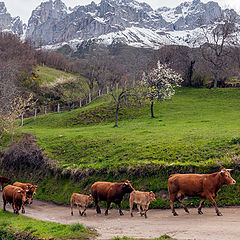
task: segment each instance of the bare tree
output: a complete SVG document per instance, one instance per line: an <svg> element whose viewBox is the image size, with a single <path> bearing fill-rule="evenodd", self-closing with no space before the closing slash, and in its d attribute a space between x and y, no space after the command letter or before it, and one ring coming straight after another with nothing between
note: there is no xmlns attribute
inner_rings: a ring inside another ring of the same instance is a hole
<svg viewBox="0 0 240 240"><path fill-rule="evenodd" d="M209 27L205 26L201 26L203 35L201 39L202 43L200 47L202 54L203 58L211 65L211 70L213 77L213 86L216 87L218 86L218 82L221 77L224 73L227 68L228 59L232 57L231 54L232 53L231 49L237 44L238 40L237 33L240 31L236 23L236 19L230 15L226 15L216 24L218 25L213 25Z"/></svg>

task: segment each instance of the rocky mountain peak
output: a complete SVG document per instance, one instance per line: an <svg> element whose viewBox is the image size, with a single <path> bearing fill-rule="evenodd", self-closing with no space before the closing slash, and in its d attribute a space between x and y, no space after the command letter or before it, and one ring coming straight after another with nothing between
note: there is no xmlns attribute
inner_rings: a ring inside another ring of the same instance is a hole
<svg viewBox="0 0 240 240"><path fill-rule="evenodd" d="M0 14L6 14L7 12L7 10L4 2L0 2Z"/></svg>

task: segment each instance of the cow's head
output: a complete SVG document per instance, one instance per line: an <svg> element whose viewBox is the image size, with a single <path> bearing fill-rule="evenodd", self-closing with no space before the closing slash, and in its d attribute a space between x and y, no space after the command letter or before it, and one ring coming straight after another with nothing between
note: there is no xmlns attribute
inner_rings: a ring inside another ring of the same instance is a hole
<svg viewBox="0 0 240 240"><path fill-rule="evenodd" d="M88 200L90 204L93 204L94 200L92 196L93 195L89 195Z"/></svg>
<svg viewBox="0 0 240 240"><path fill-rule="evenodd" d="M126 193L131 193L134 189L131 184L127 179L123 184L122 187L123 192Z"/></svg>
<svg viewBox="0 0 240 240"><path fill-rule="evenodd" d="M156 200L155 195L151 190L149 193L149 197L150 201L155 201Z"/></svg>
<svg viewBox="0 0 240 240"><path fill-rule="evenodd" d="M24 190L19 188L17 191L18 194L21 195L22 201L24 204L27 200L27 196L26 195L28 190Z"/></svg>
<svg viewBox="0 0 240 240"><path fill-rule="evenodd" d="M27 204L28 202L28 204L32 204L33 200L33 196L36 195L36 189L38 189L38 186L34 185L29 185L28 188L27 196L28 200Z"/></svg>
<svg viewBox="0 0 240 240"><path fill-rule="evenodd" d="M222 181L224 185L235 184L236 182L231 176L230 171L233 169L227 169L223 168L220 173L222 178Z"/></svg>

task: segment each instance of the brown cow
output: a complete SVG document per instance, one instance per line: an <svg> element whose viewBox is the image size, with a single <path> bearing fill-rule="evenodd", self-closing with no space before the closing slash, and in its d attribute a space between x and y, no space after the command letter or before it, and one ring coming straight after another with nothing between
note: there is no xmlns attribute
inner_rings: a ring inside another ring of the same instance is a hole
<svg viewBox="0 0 240 240"><path fill-rule="evenodd" d="M11 180L3 176L0 176L0 179L1 191L3 190L3 184L11 184Z"/></svg>
<svg viewBox="0 0 240 240"><path fill-rule="evenodd" d="M108 211L111 203L112 202L117 204L119 208L119 213L120 215L124 215L122 211L121 212L121 207L120 205L124 195L127 193L131 193L134 189L128 180L125 180L127 181L121 183L103 182L96 182L92 185L91 189L91 193L94 199L97 213L100 214L101 212L100 208L98 204L101 201L107 201L107 208L104 215L108 215Z"/></svg>
<svg viewBox="0 0 240 240"><path fill-rule="evenodd" d="M235 184L237 182L230 176L230 169L223 168L220 172L209 174L175 174L170 176L168 180L168 184L169 198L172 211L173 215L176 216L178 215L174 208L174 200L178 200L188 214L189 212L186 206L183 202L184 196L200 196L201 198L200 204L198 208L198 213L203 214L202 210L202 205L207 198L215 208L216 212L218 216L222 216L221 212L218 209L216 203L214 199L217 195L223 185Z"/></svg>
<svg viewBox="0 0 240 240"><path fill-rule="evenodd" d="M24 203L26 200L26 191L19 187L18 187L11 185L6 185L8 186L4 187L3 192L2 199L3 197L3 210L6 211L6 204L8 203L12 204L12 205L14 212L14 213L19 214L19 211L22 207L22 213L25 213L25 211L23 207Z"/></svg>
<svg viewBox="0 0 240 240"><path fill-rule="evenodd" d="M73 215L73 207L75 203L78 207L79 211L79 213L82 217L83 215L86 216L86 212L85 214L86 209L89 204L89 203L93 204L93 198L90 194L90 196L76 193L73 193L71 197L70 203L71 207L71 215ZM82 213L80 209L81 208L83 208L84 209Z"/></svg>
<svg viewBox="0 0 240 240"><path fill-rule="evenodd" d="M147 214L146 213L148 210L149 205L151 201L155 201L156 200L155 195L152 191L149 192L133 191L130 194L129 202L130 208L130 213L133 218L132 210L133 206L133 203L136 203L137 205L138 210L141 216L145 215L145 218L147 218ZM142 206L142 209L144 213L142 213L141 208Z"/></svg>
<svg viewBox="0 0 240 240"><path fill-rule="evenodd" d="M27 199L25 204L32 204L33 200L33 196L36 195L36 189L40 188L39 187L35 185L33 185L29 183L26 183L16 182L12 185L20 187L25 190L29 190L27 192Z"/></svg>

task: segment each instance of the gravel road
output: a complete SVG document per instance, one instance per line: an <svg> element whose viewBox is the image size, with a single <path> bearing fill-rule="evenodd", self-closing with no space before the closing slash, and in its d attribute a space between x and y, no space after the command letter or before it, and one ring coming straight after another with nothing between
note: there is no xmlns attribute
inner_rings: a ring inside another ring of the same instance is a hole
<svg viewBox="0 0 240 240"><path fill-rule="evenodd" d="M215 214L215 210L212 208L203 208L204 215L198 215L196 209L190 209L190 214L185 213L182 209L176 209L180 216L176 217L173 217L170 210L149 210L147 219L138 215L137 212L134 212L134 217L130 217L129 211L124 211L125 215L120 217L117 210L111 209L108 216L102 214L98 216L93 208L88 209L86 218L79 216L76 208L72 217L70 214L70 208L66 206L60 206L52 203L34 200L33 205L26 207L26 212L25 216L31 217L36 219L67 224L80 223L87 227L96 229L99 234L98 239L101 240L105 240L110 239L116 236L125 236L137 238L156 238L164 234L167 234L178 240L226 240L240 240L240 207L219 208L223 215L220 217ZM2 197L0 193L0 203L2 208ZM12 212L11 206L8 204L8 210Z"/></svg>

